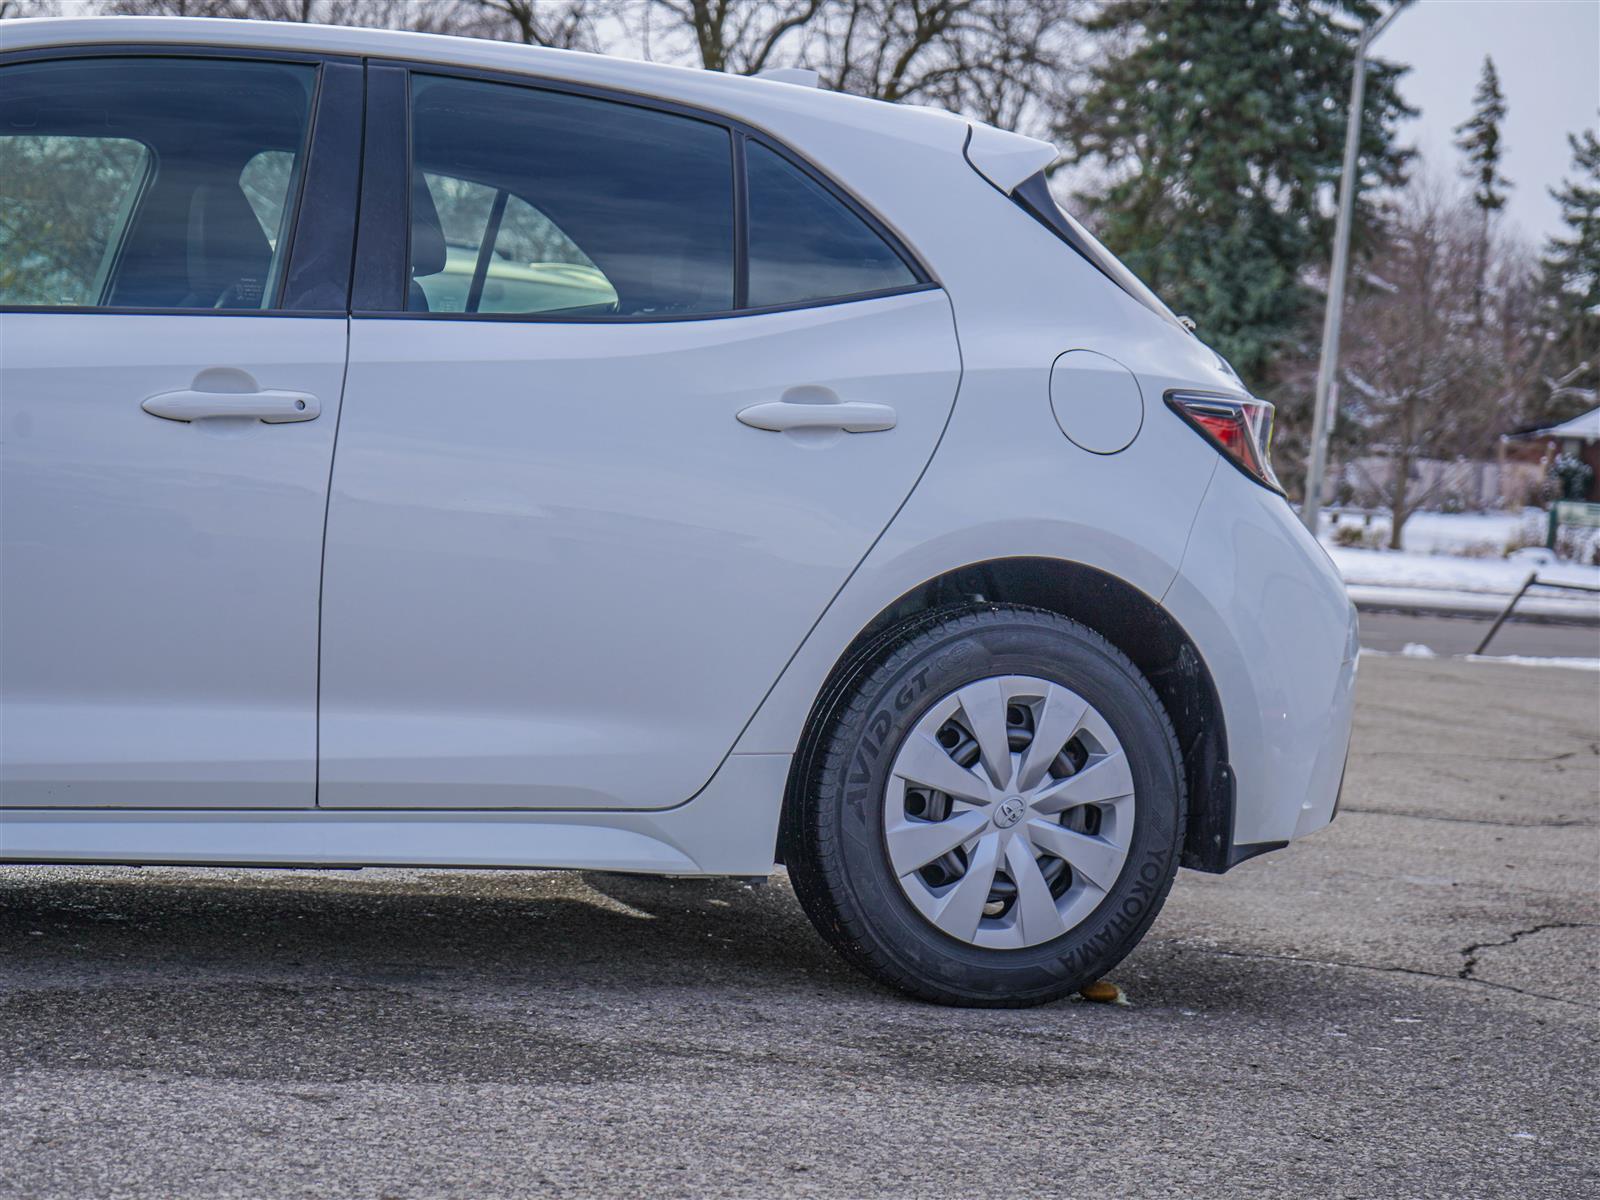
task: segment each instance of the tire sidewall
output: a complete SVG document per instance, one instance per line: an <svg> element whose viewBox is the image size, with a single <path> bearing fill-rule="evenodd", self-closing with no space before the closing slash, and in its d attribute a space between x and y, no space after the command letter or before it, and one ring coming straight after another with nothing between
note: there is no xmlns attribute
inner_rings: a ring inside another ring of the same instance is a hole
<svg viewBox="0 0 1600 1200"><path fill-rule="evenodd" d="M1183 795L1169 724L1143 679L1096 635L1052 613L988 611L976 625L960 620L915 637L861 681L862 704L853 719L833 731L844 764L838 803L822 818L836 820L847 885L869 940L910 974L934 980L955 994L981 997L1066 991L1100 977L1128 952L1156 916L1175 872L1182 833ZM1135 812L1128 856L1116 883L1092 913L1071 930L1039 946L1005 950L974 946L942 933L911 904L891 869L884 837L884 807L892 765L905 738L933 704L972 681L1002 675L1033 675L1073 690L1106 718L1127 756L1134 783Z"/></svg>

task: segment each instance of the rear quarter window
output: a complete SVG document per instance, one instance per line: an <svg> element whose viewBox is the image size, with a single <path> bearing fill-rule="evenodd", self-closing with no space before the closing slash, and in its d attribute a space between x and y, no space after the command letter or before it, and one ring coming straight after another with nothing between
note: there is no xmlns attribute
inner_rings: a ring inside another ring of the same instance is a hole
<svg viewBox="0 0 1600 1200"><path fill-rule="evenodd" d="M755 308L845 298L917 285L918 280L899 254L868 224L822 184L772 150L756 142L748 142L746 154L749 202L749 267L748 304Z"/></svg>

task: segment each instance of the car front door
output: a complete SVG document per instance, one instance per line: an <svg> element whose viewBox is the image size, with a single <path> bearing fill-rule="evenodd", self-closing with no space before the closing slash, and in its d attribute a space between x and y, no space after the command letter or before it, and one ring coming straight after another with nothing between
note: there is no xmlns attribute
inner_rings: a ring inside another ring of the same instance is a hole
<svg viewBox="0 0 1600 1200"><path fill-rule="evenodd" d="M326 492L345 365L349 258L353 234L361 96L359 63L99 53L15 58L0 66L0 806L301 808L315 804L317 621Z"/></svg>
<svg viewBox="0 0 1600 1200"><path fill-rule="evenodd" d="M780 149L719 121L585 94L373 67L349 376L330 500L323 630L320 803L324 806L504 808L660 808L685 802L709 779L794 651L915 484L945 425L960 373L949 300L854 201Z"/></svg>

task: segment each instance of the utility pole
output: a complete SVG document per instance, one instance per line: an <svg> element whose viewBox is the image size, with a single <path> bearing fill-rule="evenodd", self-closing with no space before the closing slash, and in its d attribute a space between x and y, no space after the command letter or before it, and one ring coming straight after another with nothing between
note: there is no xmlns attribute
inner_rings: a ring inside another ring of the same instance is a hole
<svg viewBox="0 0 1600 1200"><path fill-rule="evenodd" d="M1333 422L1330 404L1337 365L1355 194L1358 181L1358 160L1366 69L1366 56L1372 43L1412 0L1400 0L1379 19L1361 30L1356 49L1342 170L1338 195L1338 210L1318 373L1316 382L1310 459L1308 464L1302 519L1313 535L1317 534L1329 439Z"/></svg>

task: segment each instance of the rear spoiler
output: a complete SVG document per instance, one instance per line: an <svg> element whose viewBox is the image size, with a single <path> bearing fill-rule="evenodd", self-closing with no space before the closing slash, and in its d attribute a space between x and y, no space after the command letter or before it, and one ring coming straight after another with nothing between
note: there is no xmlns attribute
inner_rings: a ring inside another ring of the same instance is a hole
<svg viewBox="0 0 1600 1200"><path fill-rule="evenodd" d="M1050 191L1045 171L1059 156L1055 147L1048 142L973 122L962 152L972 168L1036 219L1109 280L1154 314L1192 335L1194 331L1193 323L1174 314L1145 284L1056 203Z"/></svg>
<svg viewBox="0 0 1600 1200"><path fill-rule="evenodd" d="M1059 153L1051 143L977 123L970 125L964 153L970 165L1001 192L1009 196L1020 184L1042 171L1057 159Z"/></svg>

